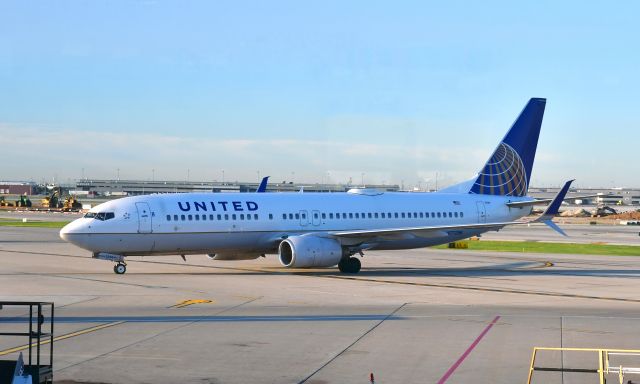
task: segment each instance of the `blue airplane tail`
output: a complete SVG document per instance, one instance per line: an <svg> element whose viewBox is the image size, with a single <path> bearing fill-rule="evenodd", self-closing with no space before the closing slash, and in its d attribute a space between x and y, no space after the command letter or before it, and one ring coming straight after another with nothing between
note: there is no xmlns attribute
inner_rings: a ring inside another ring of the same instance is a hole
<svg viewBox="0 0 640 384"><path fill-rule="evenodd" d="M545 98L531 98L508 132L479 173L469 192L475 194L514 196L525 196L528 189L546 102Z"/></svg>

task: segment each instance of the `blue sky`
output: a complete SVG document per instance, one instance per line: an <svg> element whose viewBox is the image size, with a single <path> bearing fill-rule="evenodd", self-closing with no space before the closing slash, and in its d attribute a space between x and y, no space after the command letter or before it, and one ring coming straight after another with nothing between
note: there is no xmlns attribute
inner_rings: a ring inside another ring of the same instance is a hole
<svg viewBox="0 0 640 384"><path fill-rule="evenodd" d="M4 162L0 179L72 180L81 177L114 178L119 167L121 178L172 179L220 180L224 169L226 180L254 180L259 175L272 175L275 180L354 182L390 182L411 185L434 183L436 171L443 184L470 178L484 163L530 96L549 98L532 179L533 185L556 185L574 177L578 186L640 186L636 174L640 95L640 29L636 21L640 6L635 2L494 2L254 1L83 1L29 2L0 0L0 129Z"/></svg>

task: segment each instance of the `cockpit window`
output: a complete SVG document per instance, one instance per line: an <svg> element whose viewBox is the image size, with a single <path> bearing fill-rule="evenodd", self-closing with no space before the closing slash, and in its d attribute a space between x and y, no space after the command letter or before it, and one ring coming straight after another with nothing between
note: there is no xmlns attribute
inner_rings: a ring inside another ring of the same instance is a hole
<svg viewBox="0 0 640 384"><path fill-rule="evenodd" d="M93 212L89 212L83 217L88 218L92 218L103 221L115 218L115 216L114 212L99 212L97 213Z"/></svg>

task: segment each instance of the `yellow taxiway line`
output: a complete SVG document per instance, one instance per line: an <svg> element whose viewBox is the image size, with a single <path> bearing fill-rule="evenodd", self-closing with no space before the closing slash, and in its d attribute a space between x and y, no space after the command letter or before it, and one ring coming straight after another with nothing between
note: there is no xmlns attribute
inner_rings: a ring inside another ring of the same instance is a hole
<svg viewBox="0 0 640 384"><path fill-rule="evenodd" d="M53 338L53 341L58 341L93 332L110 327L125 323L125 321L115 321L117 322L112 322L70 333L59 336ZM29 348L29 344L21 346L12 348L0 351L0 356L1 356L25 350ZM40 345L50 344L51 338L40 342ZM32 343L31 346L36 347L38 343Z"/></svg>

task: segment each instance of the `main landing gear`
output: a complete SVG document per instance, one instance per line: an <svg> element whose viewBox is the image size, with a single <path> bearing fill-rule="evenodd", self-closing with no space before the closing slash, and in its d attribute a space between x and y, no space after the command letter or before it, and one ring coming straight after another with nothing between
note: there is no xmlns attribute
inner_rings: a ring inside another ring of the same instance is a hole
<svg viewBox="0 0 640 384"><path fill-rule="evenodd" d="M359 259L355 257L347 257L349 258L344 258L339 262L338 267L340 271L344 273L355 274L359 272L361 268L361 263Z"/></svg>
<svg viewBox="0 0 640 384"><path fill-rule="evenodd" d="M126 271L126 265L124 262L120 262L116 264L113 269L116 274L124 274Z"/></svg>

